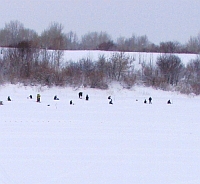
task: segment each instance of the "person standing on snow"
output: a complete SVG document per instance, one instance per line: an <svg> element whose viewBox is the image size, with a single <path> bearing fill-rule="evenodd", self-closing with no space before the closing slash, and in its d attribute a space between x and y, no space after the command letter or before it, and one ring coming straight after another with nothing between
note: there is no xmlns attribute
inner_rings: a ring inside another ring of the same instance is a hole
<svg viewBox="0 0 200 184"><path fill-rule="evenodd" d="M37 94L37 102L40 102L40 96L41 98L40 94Z"/></svg>
<svg viewBox="0 0 200 184"><path fill-rule="evenodd" d="M79 92L79 93L78 96L79 94L79 99L82 99L83 92Z"/></svg>
<svg viewBox="0 0 200 184"><path fill-rule="evenodd" d="M152 99L153 98L149 97L149 104L152 104Z"/></svg>

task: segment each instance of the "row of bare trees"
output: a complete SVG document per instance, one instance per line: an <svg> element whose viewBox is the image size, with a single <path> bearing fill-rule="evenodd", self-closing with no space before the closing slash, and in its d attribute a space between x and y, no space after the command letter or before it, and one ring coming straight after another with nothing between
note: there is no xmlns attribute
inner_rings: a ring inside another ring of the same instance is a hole
<svg viewBox="0 0 200 184"><path fill-rule="evenodd" d="M67 85L75 87L84 86L95 88L106 89L112 81L117 81L126 88L130 88L136 84L140 84L166 90L172 88L184 93L191 93L200 94L200 58L198 57L194 60L192 60L185 66L177 55L171 54L164 54L159 56L154 64L149 60L145 60L139 64L141 64L141 68L135 67L135 58L128 55L123 52L113 52L109 58L107 58L103 55L94 61L89 58L83 58L76 62L74 61L64 61L64 51L60 50L56 50L38 49L33 47L27 42L22 42L15 48L5 48L1 50L0 59L0 83L9 82L14 83L21 82L27 85L35 85L39 84L51 86L54 85L65 86Z"/></svg>
<svg viewBox="0 0 200 184"><path fill-rule="evenodd" d="M198 56L194 59L188 62L189 63L185 66L177 55L169 54L163 54L163 55L157 58L157 60L156 65L154 65L150 62L145 63L145 61L142 65L142 66L141 74L142 78L141 82L148 86L152 86L159 89L168 90L173 89L185 94L189 94L192 93L198 95L200 94L200 57Z"/></svg>
<svg viewBox="0 0 200 184"><path fill-rule="evenodd" d="M146 35L141 36L137 36L133 34L130 38L120 37L113 41L111 37L108 33L104 32L91 32L87 33L80 38L79 39L75 32L71 31L67 33L64 33L64 25L54 22L50 24L48 28L43 31L40 35L35 31L24 27L22 23L18 21L12 21L5 24L4 28L0 29L0 47L15 47L22 42L28 42L32 47L37 48L57 50L99 50L118 51L143 52L149 52L172 53L193 53L200 54L200 34L196 37L190 37L187 43L183 44L175 41L162 42L158 45L155 44L149 41Z"/></svg>
<svg viewBox="0 0 200 184"><path fill-rule="evenodd" d="M78 62L69 61L67 62L63 60L64 51L60 50L55 50L39 49L31 47L27 42L22 42L15 48L5 48L1 50L0 67L0 81L3 82L9 81L13 82L23 82L29 84L59 85L65 85L67 84L75 86L83 85L92 87L105 88L110 80L114 80L121 81L126 74L127 70L131 70L133 58L131 58L123 53L113 53L111 58L107 59L103 56L100 57L98 61L93 61L88 58L83 58Z"/></svg>

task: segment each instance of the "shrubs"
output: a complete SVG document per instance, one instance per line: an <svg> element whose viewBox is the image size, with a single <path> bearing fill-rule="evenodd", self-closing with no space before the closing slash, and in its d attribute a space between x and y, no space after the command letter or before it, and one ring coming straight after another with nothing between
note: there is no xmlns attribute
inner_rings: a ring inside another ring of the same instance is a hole
<svg viewBox="0 0 200 184"><path fill-rule="evenodd" d="M174 89L187 94L193 93L199 95L200 93L200 60L197 56L197 59L190 61L186 67L182 64L181 60L178 56L170 54L165 54L158 57L155 65L152 61L145 60L141 63L139 63L141 68L134 70L134 59L122 52L120 53L114 53L108 58L102 55L95 62L90 58L81 58L78 62L70 61L66 62L65 65L61 64L63 60L63 56L62 52L57 58L57 51L50 51L43 49L42 50L32 49L30 44L28 44L26 49L26 44L22 44L25 48L20 47L8 49L4 51L4 56L0 61L0 83L7 82L15 83L20 82L26 85L35 85L39 84L49 86L67 86L65 85L76 87L82 86L86 87L103 89L107 89L110 83L116 81L124 87L128 89L137 84L142 84L147 86L151 86L155 88L166 90Z"/></svg>

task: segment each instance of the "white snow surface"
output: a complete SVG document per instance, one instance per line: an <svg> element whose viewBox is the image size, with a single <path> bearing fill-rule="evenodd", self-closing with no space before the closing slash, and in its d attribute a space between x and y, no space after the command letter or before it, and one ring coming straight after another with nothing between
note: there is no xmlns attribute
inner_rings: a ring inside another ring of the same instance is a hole
<svg viewBox="0 0 200 184"><path fill-rule="evenodd" d="M143 87L136 87L128 90L114 84L107 90L103 90L83 88L75 89L67 87L65 88L54 87L50 88L44 87L25 87L19 84L15 85L0 85L0 100L2 100L4 105L0 105L0 184L200 184L200 121L199 117L200 101L200 96L189 96L178 94L174 92L166 92ZM143 104L144 99L148 99L150 96L154 99L152 104ZM36 103L36 97L37 93L41 93L41 103ZM78 99L78 92L83 91L83 99ZM113 105L108 104L110 94L113 100ZM58 95L59 101L53 101L54 95ZM166 103L169 98L172 102L171 106ZM89 96L89 101L84 100L87 93ZM6 101L10 95L12 102ZM73 100L74 105L69 104L69 100ZM33 95L33 99L26 98L30 95Z"/></svg>
<svg viewBox="0 0 200 184"><path fill-rule="evenodd" d="M104 56L107 59L111 58L113 54L120 53L119 51L110 51L90 50L64 50L62 60L60 64L64 66L65 66L66 62L77 62L81 60L82 59L86 59L88 58L92 60L90 61L98 61L98 60L100 56ZM146 63L147 64L152 63L150 64L155 65L158 57L163 55L165 53L158 53L140 52L124 52L125 55L130 57L134 59L133 66L134 64L135 69L141 69L142 63ZM173 55L175 55L179 57L184 65L186 66L190 61L195 59L200 56L197 54L187 54L173 53ZM0 59L3 59L4 51L8 50L6 49L8 48L2 48L0 47L1 52L0 53ZM54 50L48 50L51 52Z"/></svg>
<svg viewBox="0 0 200 184"><path fill-rule="evenodd" d="M97 61L100 55L101 56L105 56L106 59L108 59L114 54L119 53L121 52L115 51L106 51L90 50L92 51L87 50L77 51L65 50L64 53L64 61L72 61L76 62L80 60L80 59L87 58L91 59L93 61ZM147 63L156 64L157 59L158 57L163 55L165 53L157 53L139 52L124 52L125 55L134 58L135 62L133 63L137 66L140 65L144 62ZM197 58L198 55L196 54L181 54L176 53L172 54L175 55L179 57L184 65L185 65L190 61Z"/></svg>

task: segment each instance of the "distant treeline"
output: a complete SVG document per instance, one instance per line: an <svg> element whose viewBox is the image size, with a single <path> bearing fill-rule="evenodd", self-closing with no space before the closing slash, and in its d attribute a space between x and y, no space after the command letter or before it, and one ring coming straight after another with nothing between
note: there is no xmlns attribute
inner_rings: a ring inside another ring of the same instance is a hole
<svg viewBox="0 0 200 184"><path fill-rule="evenodd" d="M134 66L135 58L130 56L123 52L113 52L109 58L107 58L103 55L95 60L91 60L91 58L83 58L78 61L64 61L64 50L57 50L39 49L23 41L14 48L5 48L1 50L0 59L0 84L9 82L14 83L23 83L26 85L32 85L63 86L67 86L78 87L83 86L92 88L107 89L112 82L118 82L125 88L130 88L136 85L140 85L151 86L158 89L169 90L176 90L186 94L193 93L199 95L200 93L200 59L197 55L197 58L188 62L188 63L185 67L178 55L172 54L162 54L157 58L156 62L152 63L151 60L146 61L146 60L141 61L140 68Z"/></svg>
<svg viewBox="0 0 200 184"><path fill-rule="evenodd" d="M4 28L0 29L0 47L23 47L23 45L28 45L28 47L33 48L59 50L103 50L107 51L140 52L148 52L171 53L189 53L200 54L200 34L195 37L190 37L187 43L182 44L176 41L161 42L157 45L149 41L147 35L141 36L137 36L133 34L131 38L119 37L114 41L108 33L104 32L90 32L84 35L79 38L75 32L71 31L68 33L63 33L64 27L60 24L55 22L50 24L48 28L43 31L40 35L35 31L24 27L24 25L18 21L11 21L10 23L6 23Z"/></svg>

